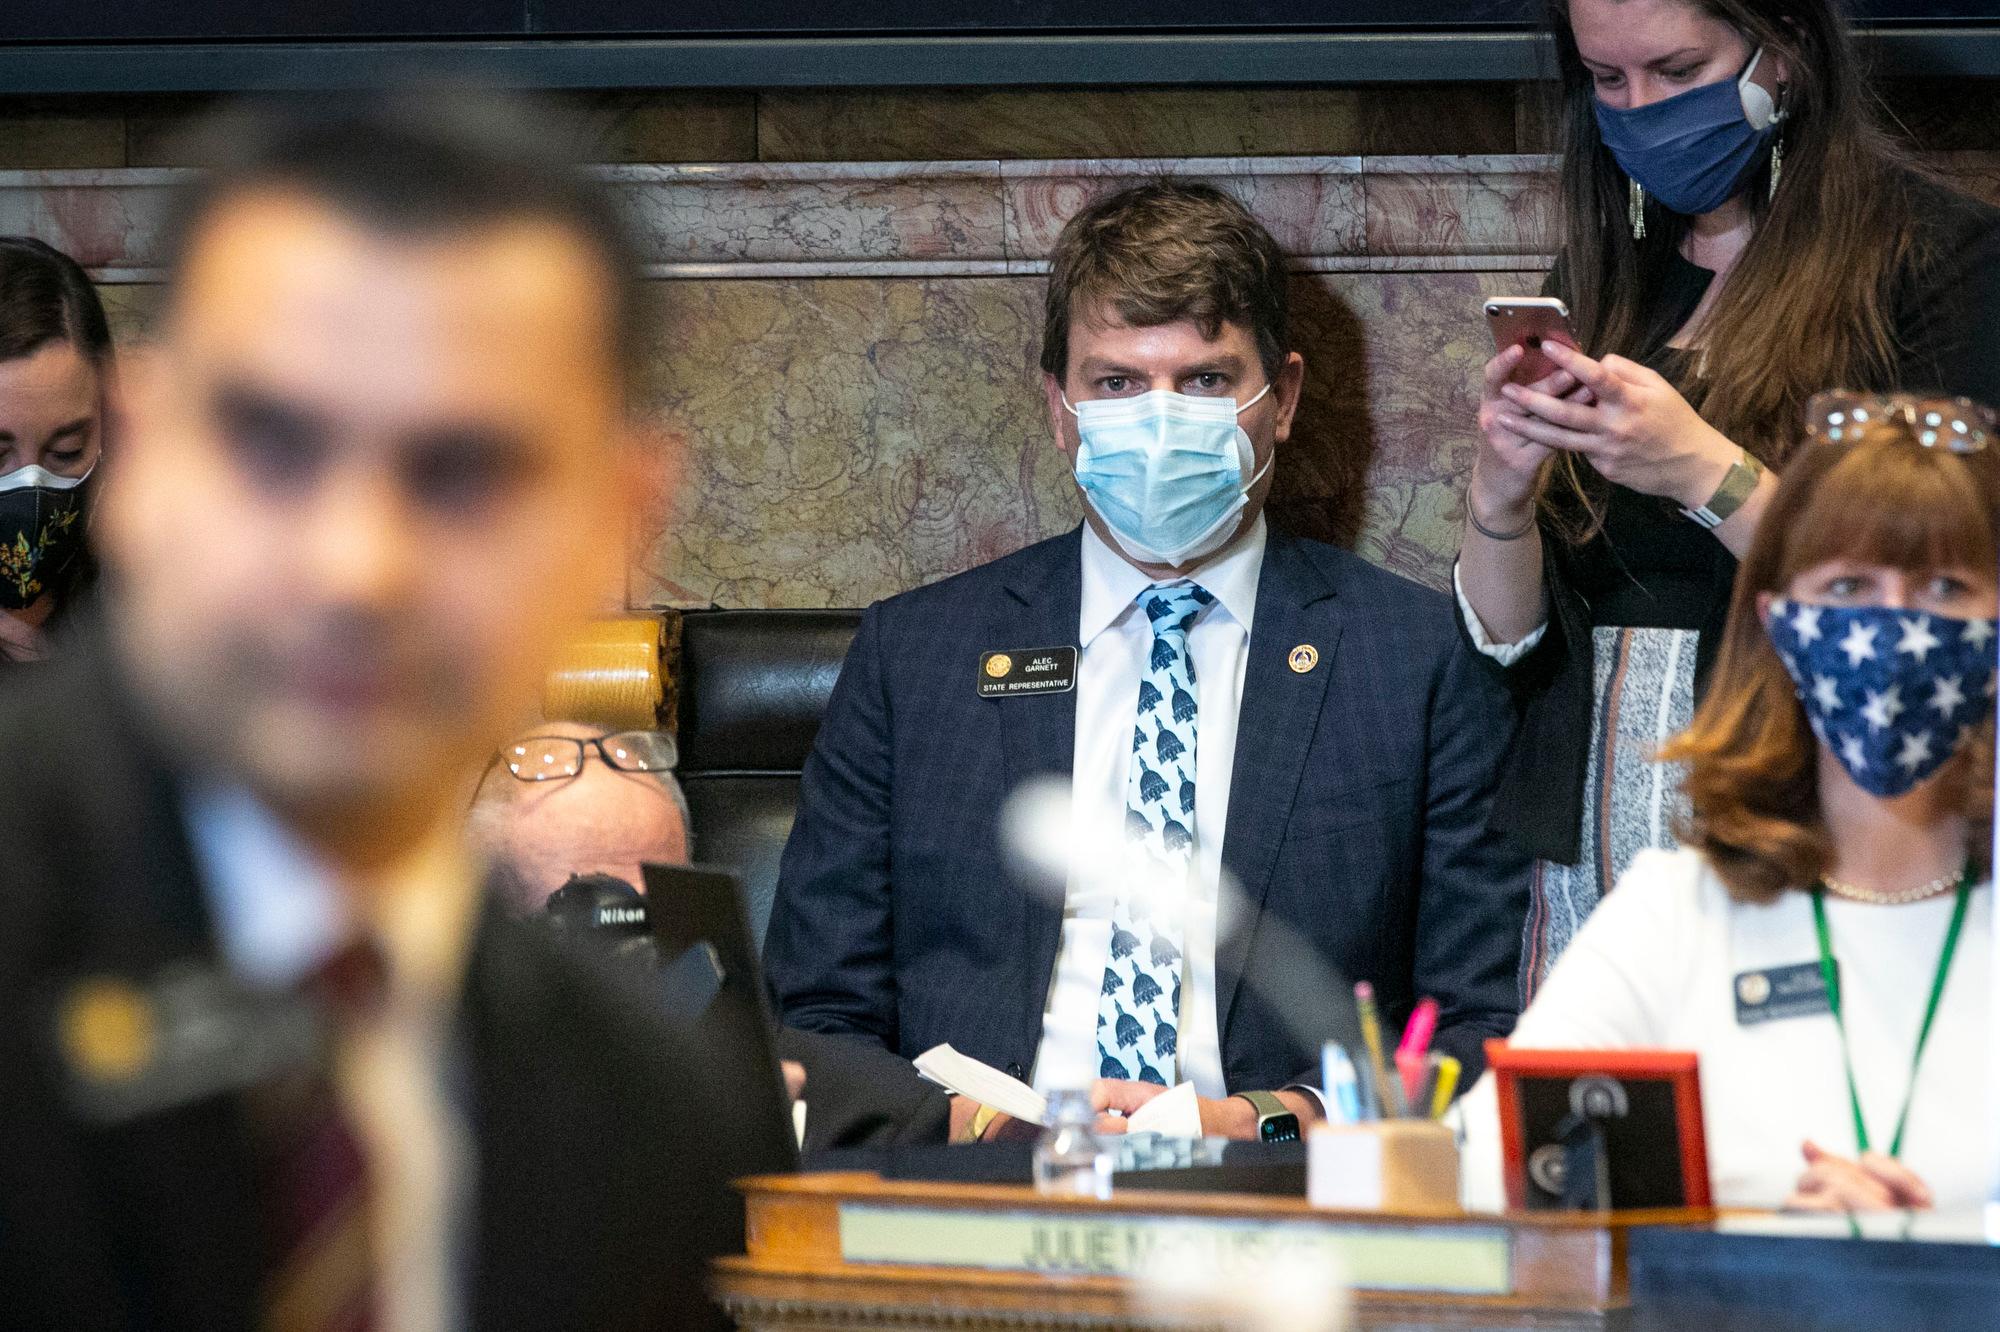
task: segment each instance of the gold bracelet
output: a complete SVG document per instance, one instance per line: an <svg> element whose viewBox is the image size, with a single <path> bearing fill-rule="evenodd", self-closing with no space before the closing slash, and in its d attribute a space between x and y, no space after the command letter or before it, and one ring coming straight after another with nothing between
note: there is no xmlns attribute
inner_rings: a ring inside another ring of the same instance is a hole
<svg viewBox="0 0 2000 1332"><path fill-rule="evenodd" d="M960 1143L976 1143L981 1141L985 1132L999 1116L1000 1112L990 1105L980 1104L968 1126L965 1134Z"/></svg>

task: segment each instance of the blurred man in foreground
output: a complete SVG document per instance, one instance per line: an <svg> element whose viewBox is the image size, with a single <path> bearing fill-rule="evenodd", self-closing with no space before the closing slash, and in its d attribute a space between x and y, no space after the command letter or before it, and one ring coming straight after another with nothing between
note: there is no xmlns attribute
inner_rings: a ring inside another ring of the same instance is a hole
<svg viewBox="0 0 2000 1332"><path fill-rule="evenodd" d="M741 1210L725 1181L753 1169L734 1091L681 1031L548 942L481 905L476 864L460 849L461 775L489 756L567 621L616 583L626 500L637 486L626 409L636 315L629 254L610 207L503 105L364 99L327 114L238 121L172 234L170 292L150 358L132 373L128 440L104 495L105 613L69 663L0 710L0 902L0 1291L0 1325L112 1328L610 1328L706 1325L706 1259L741 1244Z"/></svg>

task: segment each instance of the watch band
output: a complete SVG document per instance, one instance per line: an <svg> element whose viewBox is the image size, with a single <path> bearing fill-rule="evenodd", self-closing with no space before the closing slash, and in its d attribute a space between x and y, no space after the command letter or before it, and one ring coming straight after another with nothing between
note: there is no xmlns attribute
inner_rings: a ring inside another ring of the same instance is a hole
<svg viewBox="0 0 2000 1332"><path fill-rule="evenodd" d="M1301 1124L1298 1116L1275 1094L1267 1091L1235 1092L1237 1097L1249 1103L1257 1113L1255 1140L1265 1142L1297 1140L1300 1136Z"/></svg>
<svg viewBox="0 0 2000 1332"><path fill-rule="evenodd" d="M1681 509L1684 515L1705 529L1714 530L1741 508L1754 491L1765 470L1761 462L1745 451L1740 451L1740 459L1731 466L1718 488L1704 505L1695 509Z"/></svg>

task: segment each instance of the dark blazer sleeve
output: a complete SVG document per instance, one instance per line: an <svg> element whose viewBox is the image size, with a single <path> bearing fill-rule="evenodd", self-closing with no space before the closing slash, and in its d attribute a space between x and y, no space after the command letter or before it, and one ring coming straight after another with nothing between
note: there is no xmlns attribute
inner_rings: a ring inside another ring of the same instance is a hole
<svg viewBox="0 0 2000 1332"><path fill-rule="evenodd" d="M917 1073L912 1063L867 1039L781 1028L776 1037L779 1056L798 1061L808 1073L803 1099L807 1107L804 1148L807 1152L943 1142L947 1136L950 1111L946 1092Z"/></svg>
<svg viewBox="0 0 2000 1332"><path fill-rule="evenodd" d="M1427 740L1422 881L1418 899L1413 980L1417 994L1436 997L1441 1009L1436 1047L1461 1059L1469 1080L1483 1067L1483 1040L1509 1034L1519 1011L1518 969L1527 901L1529 859L1487 829L1496 776L1512 731L1510 705L1503 688L1475 660L1479 655L1465 644L1452 644L1434 681Z"/></svg>
<svg viewBox="0 0 2000 1332"><path fill-rule="evenodd" d="M783 855L763 960L783 1023L803 1031L857 1035L895 1050L898 1042L890 879L890 832L893 754L890 704L882 664L883 608L878 604L865 612L829 701L827 713L802 775L797 818Z"/></svg>

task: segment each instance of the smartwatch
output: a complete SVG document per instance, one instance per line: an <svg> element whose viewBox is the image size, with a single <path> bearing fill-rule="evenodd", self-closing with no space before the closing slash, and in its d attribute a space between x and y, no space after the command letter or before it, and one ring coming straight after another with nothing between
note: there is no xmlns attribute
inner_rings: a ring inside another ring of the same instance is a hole
<svg viewBox="0 0 2000 1332"><path fill-rule="evenodd" d="M1248 1102L1258 1114L1256 1140L1263 1142L1295 1142L1301 1140L1299 1118L1275 1094L1266 1091L1236 1092L1237 1097Z"/></svg>

